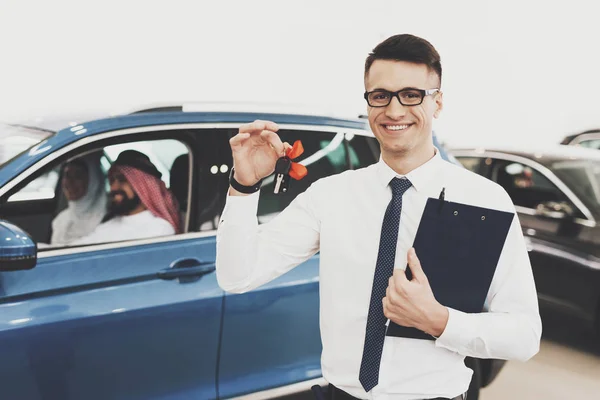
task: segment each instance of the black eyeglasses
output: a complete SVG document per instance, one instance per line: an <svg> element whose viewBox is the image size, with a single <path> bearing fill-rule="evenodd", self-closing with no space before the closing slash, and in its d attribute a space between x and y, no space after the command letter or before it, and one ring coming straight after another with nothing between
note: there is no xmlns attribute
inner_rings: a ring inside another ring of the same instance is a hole
<svg viewBox="0 0 600 400"><path fill-rule="evenodd" d="M431 89L427 90L411 88L407 88L395 92L391 92L386 90L380 89L364 93L364 97L370 107L384 107L388 106L393 98L397 97L400 103L405 106L413 106L420 105L423 101L424 97L439 92L439 89Z"/></svg>

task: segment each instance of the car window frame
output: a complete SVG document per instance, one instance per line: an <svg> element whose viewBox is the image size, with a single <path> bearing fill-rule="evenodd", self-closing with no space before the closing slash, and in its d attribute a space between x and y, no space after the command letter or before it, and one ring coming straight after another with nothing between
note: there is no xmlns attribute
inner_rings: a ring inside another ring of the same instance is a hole
<svg viewBox="0 0 600 400"><path fill-rule="evenodd" d="M14 203L34 201L43 200L52 200L56 198L56 189L60 183L60 172L57 180L54 185L52 195L49 193L45 195L40 192L34 192L27 196L24 196L20 198L15 198L14 196L10 196L7 200L7 203ZM47 174L43 174L30 181L29 184L34 182L39 179L45 176ZM52 168L48 173L53 170ZM20 192L19 190L15 195Z"/></svg>
<svg viewBox="0 0 600 400"><path fill-rule="evenodd" d="M154 133L158 134L170 131L187 130L238 129L244 123L192 122L194 123L166 124L159 124L147 126L113 130L88 136L84 136L77 140L51 152L23 171L0 188L0 199L4 196L41 169L79 148L92 145L97 142L117 137L146 133ZM216 236L217 229L212 230L188 232L176 235L116 242L57 248L48 248L38 253L38 259L56 257L73 254L78 254L103 250L110 250L168 242L175 242ZM374 136L370 131L356 128L347 128L334 125L310 124L277 124L280 128L288 130L325 131L337 133L341 132L370 137ZM192 206L191 196L193 189L193 161L190 165L190 185L188 192L188 221L185 225L189 225ZM225 136L224 141L229 139Z"/></svg>
<svg viewBox="0 0 600 400"><path fill-rule="evenodd" d="M317 180L329 176L341 173L345 171L356 169L351 160L351 142L355 136L367 137L376 141L375 135L368 131L364 131L358 134L353 130L342 128L336 130L328 129L319 129L319 127L325 128L325 126L315 126L315 129L292 129L287 125L278 124L281 130L285 130L286 132L295 133L298 139L302 141L302 137L310 132L331 134L331 138L330 142L326 147L321 149L302 160L300 163L307 166L310 172L310 165L326 157L328 152L325 151L327 148L337 141L336 149L342 147L345 153L343 164L343 170L333 174L320 176ZM268 222L280 214L283 210L271 213L261 214L259 205L259 211L257 211L257 218L260 225ZM373 156L373 163L377 163L381 155L367 142L367 149ZM261 185L261 190L271 185L274 181L274 174L264 179ZM319 152L325 153L320 158L312 159ZM367 165L357 167L360 168L366 167ZM304 164L308 160L310 164Z"/></svg>
<svg viewBox="0 0 600 400"><path fill-rule="evenodd" d="M81 156L113 144L154 140L177 140L186 146L190 160L188 187L188 207L186 213L185 230L189 230L192 208L190 198L192 194L191 190L195 177L193 168L195 154L193 145L183 140L168 135L166 131L181 130L181 125L176 128L172 125L165 126L172 129L159 129L157 125L145 127L135 128L105 132L78 140L51 153L17 175L0 190L0 197L11 196L27 185L27 181L33 176L37 175L42 170L49 166L54 167L75 155ZM189 239L188 232L179 234L145 239L136 239L124 241L73 246L39 248L38 253L38 258L43 258L116 248L136 246L169 241ZM123 138L123 139L111 142L113 138ZM101 141L105 143L98 146ZM137 140L132 138L138 136ZM154 136L154 138L147 137Z"/></svg>
<svg viewBox="0 0 600 400"><path fill-rule="evenodd" d="M593 133L587 133L581 134L572 139L569 143L569 145L573 145L580 146L580 143L587 141L600 139L600 133L596 132L591 132Z"/></svg>
<svg viewBox="0 0 600 400"><path fill-rule="evenodd" d="M542 175L558 188L562 193L577 209L585 218L578 217L573 219L575 222L588 227L595 227L597 223L593 215L590 211L583 203L562 180L555 175L550 169L539 163L524 157L495 151L489 151L479 152L455 150L453 153L455 157L479 157L483 160L489 157L492 161L492 165L497 160L512 162L518 162L531 168ZM519 212L530 215L537 215L535 209L521 206L515 204L515 209ZM489 170L487 178L497 183Z"/></svg>
<svg viewBox="0 0 600 400"><path fill-rule="evenodd" d="M193 146L183 140L177 138L168 137L153 139L144 138L137 140L116 143L118 145L140 142L159 141L171 140L179 142L186 148L188 157L190 157L190 166L188 172L188 176L192 179L188 179L188 197L187 201L189 205L191 193L189 192L193 184L192 180L196 177L193 174L193 166L194 157ZM53 216L55 217L63 210L67 203L67 201L61 189L61 181L63 177L61 172L57 183L53 199L55 199L59 207L58 212ZM92 153L94 153L102 149L102 158L105 158L110 166L114 162L106 152L106 148L115 145L115 143L109 143L96 148L90 149L77 154L76 157L84 157ZM186 220L183 227L184 232L187 232L190 224L191 208L189 207L186 210ZM107 190L109 189L108 178L108 167L105 171L102 167L103 172L105 175ZM36 199L18 200L16 201L34 201ZM69 155L67 159L71 158L73 156ZM63 160L60 164L64 164ZM68 246L72 248L76 246ZM161 180L164 181L161 176Z"/></svg>

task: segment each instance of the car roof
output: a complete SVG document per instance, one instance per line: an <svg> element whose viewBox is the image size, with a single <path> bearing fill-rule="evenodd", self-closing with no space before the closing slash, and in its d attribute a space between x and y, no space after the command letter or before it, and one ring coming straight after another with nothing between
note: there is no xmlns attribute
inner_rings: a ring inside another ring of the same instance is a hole
<svg viewBox="0 0 600 400"><path fill-rule="evenodd" d="M483 154L487 152L494 152L508 154L522 157L534 160L544 165L549 165L555 162L567 160L580 159L600 161L600 151L579 146L559 145L549 144L551 145L540 145L531 150L525 150L521 148L506 146L498 146L474 148L454 148L450 149L450 153L465 152Z"/></svg>
<svg viewBox="0 0 600 400"><path fill-rule="evenodd" d="M78 113L66 114L46 115L42 115L31 118L19 119L13 122L6 123L13 126L22 126L28 128L51 132L56 132L62 129L75 126L85 121L89 121L93 120L106 118L110 116L110 112L98 112L94 113Z"/></svg>
<svg viewBox="0 0 600 400"><path fill-rule="evenodd" d="M180 102L178 103L153 103L138 107L125 109L118 111L100 110L93 112L79 112L47 115L43 115L8 123L14 125L19 125L35 129L56 132L63 129L76 126L86 122L122 116L158 113L203 113L207 115L212 114L235 114L247 117L268 115L273 116L278 116L282 115L304 117L316 117L323 121L328 120L356 121L365 118L358 115L336 112L327 107L313 105L284 103L244 102ZM253 122L252 118L241 122Z"/></svg>
<svg viewBox="0 0 600 400"><path fill-rule="evenodd" d="M270 120L280 124L302 126L326 127L362 131L371 134L366 120L357 118L340 118L329 116L301 114L290 114L274 112L244 111L207 111L195 112L143 110L132 114L93 120L75 125L68 123L65 128L60 130L26 152L18 156L0 169L0 187L12 177L35 163L48 152L56 150L84 138L110 131L133 128L185 124L239 124L251 122L258 119L263 120ZM73 119L71 122L80 122Z"/></svg>
<svg viewBox="0 0 600 400"><path fill-rule="evenodd" d="M575 139L580 136L600 133L600 129L590 129L592 130L588 130L581 132L580 132L566 136L561 143L562 144L568 144L572 142Z"/></svg>

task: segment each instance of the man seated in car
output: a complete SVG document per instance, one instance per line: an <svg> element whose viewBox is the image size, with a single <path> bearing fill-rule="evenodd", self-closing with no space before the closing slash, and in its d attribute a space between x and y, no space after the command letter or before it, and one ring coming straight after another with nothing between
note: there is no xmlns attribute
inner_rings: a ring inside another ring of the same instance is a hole
<svg viewBox="0 0 600 400"><path fill-rule="evenodd" d="M77 245L137 239L169 235L180 233L179 207L176 199L166 187L165 183L160 179L162 175L146 155L134 150L128 150L121 153L111 167L108 173L110 187L108 212L103 223L99 225L89 234L69 244Z"/></svg>

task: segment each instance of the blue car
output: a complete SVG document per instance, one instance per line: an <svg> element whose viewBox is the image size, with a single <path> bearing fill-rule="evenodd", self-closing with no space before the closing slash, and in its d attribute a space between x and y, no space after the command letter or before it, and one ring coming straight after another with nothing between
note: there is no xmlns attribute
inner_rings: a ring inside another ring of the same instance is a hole
<svg viewBox="0 0 600 400"><path fill-rule="evenodd" d="M265 222L277 215L295 196L320 177L370 165L379 159L379 146L364 119L258 110L187 110L181 106L154 109L81 123L66 123L58 132L43 125L0 125L0 317L0 391L2 399L187 399L268 398L307 392L313 384L326 385L321 376L320 360L318 255L266 286L245 294L224 294L215 278L216 226L225 201L232 159L228 141L242 124L259 118L278 122L283 141L301 140L306 151L300 159L310 172L304 180L292 182L287 196L273 195L273 180L265 180L259 207L259 222ZM161 172L163 181L178 199L184 231L176 235L74 246L51 244L52 220L68 204L61 188L62 167L67 160L93 152L101 154L101 166L105 174L120 152L132 149L145 153ZM476 390L491 381L500 367L490 360L467 360L476 363Z"/></svg>

